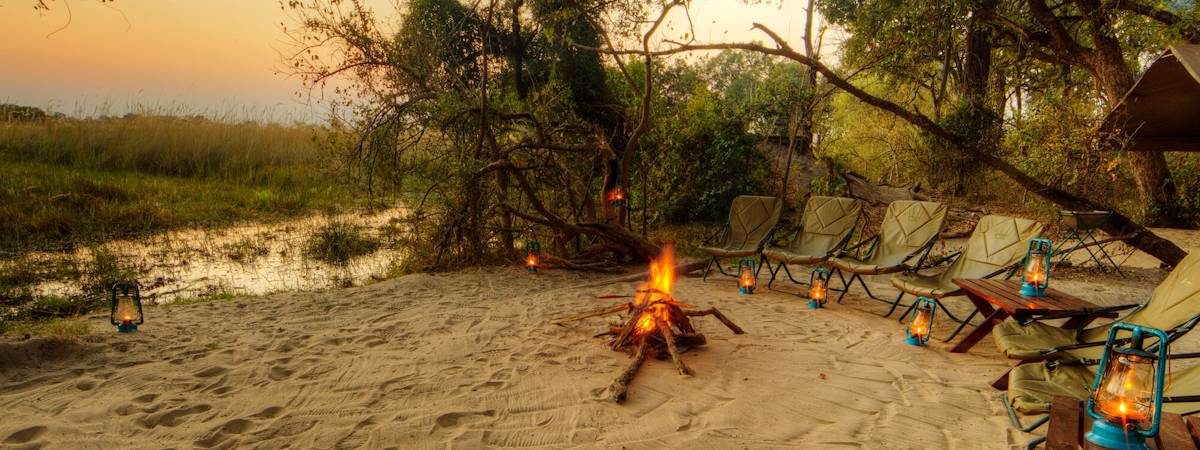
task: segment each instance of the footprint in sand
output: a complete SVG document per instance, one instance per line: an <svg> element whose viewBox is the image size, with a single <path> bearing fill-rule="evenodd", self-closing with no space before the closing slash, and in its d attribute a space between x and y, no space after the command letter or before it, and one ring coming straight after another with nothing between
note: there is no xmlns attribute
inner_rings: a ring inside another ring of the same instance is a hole
<svg viewBox="0 0 1200 450"><path fill-rule="evenodd" d="M150 429L160 426L173 427L179 425L188 416L205 412L211 409L211 406L204 404L200 404L187 407L179 408L159 413L150 414L137 421L144 427Z"/></svg>
<svg viewBox="0 0 1200 450"><path fill-rule="evenodd" d="M457 426L462 418L467 417L480 415L489 417L493 417L495 414L495 410L484 410L486 411L472 412L454 412L442 414L434 420L438 427L444 428Z"/></svg>
<svg viewBox="0 0 1200 450"><path fill-rule="evenodd" d="M21 444L30 442L44 434L47 429L45 426L32 426L15 432L9 435L4 442L8 444Z"/></svg>
<svg viewBox="0 0 1200 450"><path fill-rule="evenodd" d="M194 373L193 372L193 376L199 378L209 378L224 374L224 373L228 372L228 368L220 366L213 366Z"/></svg>

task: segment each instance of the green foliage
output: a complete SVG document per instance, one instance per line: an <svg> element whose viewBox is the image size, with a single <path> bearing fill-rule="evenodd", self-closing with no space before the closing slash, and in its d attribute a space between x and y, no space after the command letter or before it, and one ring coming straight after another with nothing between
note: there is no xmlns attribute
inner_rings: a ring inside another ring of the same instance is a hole
<svg viewBox="0 0 1200 450"><path fill-rule="evenodd" d="M340 222L330 222L310 236L305 251L306 256L324 262L336 264L345 264L355 257L372 253L380 248L381 244L379 239L366 235L359 226Z"/></svg>
<svg viewBox="0 0 1200 450"><path fill-rule="evenodd" d="M917 159L929 167L938 169L928 171L927 178L934 188L957 195L962 195L966 193L970 184L982 176L988 168L979 160L949 145L939 138L926 135L926 145L917 147ZM960 101L947 115L943 116L939 122L942 127L969 142L977 149L990 149L998 146L1000 117L990 109L973 107L964 101Z"/></svg>

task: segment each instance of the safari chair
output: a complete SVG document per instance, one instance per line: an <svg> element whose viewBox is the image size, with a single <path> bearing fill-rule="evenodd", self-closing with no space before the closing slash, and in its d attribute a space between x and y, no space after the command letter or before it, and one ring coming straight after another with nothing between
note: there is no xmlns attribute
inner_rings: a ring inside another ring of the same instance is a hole
<svg viewBox="0 0 1200 450"><path fill-rule="evenodd" d="M862 279L863 275L887 274L913 270L921 267L938 238L944 224L947 208L944 204L933 202L899 200L891 203L886 210L878 234L844 250L829 260L842 283L844 289L838 298L839 304L856 279L866 292L869 298L885 302L889 301L874 296ZM865 253L858 257L848 254L859 249L867 245ZM844 279L843 271L853 274L849 280Z"/></svg>
<svg viewBox="0 0 1200 450"><path fill-rule="evenodd" d="M1148 302L1140 305L1134 304L1062 313L1054 313L1022 320L1010 318L999 324L991 332L998 348L1010 358L1028 361L1073 358L1093 358L1098 357L1106 339L1110 324L1085 329L1073 330L1065 329L1042 323L1046 320L1093 316L1135 308L1119 321L1160 329L1179 334L1189 331L1200 319L1200 252L1194 252L1182 260L1154 291Z"/></svg>
<svg viewBox="0 0 1200 450"><path fill-rule="evenodd" d="M760 256L759 261L755 269L755 277L763 264L760 253L765 243L769 241L779 220L783 204L777 197L761 196L738 196L732 202L728 222L725 227L705 241L699 250L711 256L703 277L705 281L715 262L720 273L729 276L738 276L726 273L720 262L720 258L739 258Z"/></svg>
<svg viewBox="0 0 1200 450"><path fill-rule="evenodd" d="M787 264L802 265L814 265L825 261L848 242L861 215L862 202L855 199L840 197L811 196L807 202L803 214L801 224L788 243L781 245L771 245L762 251L771 275L768 285L769 289L775 280L778 272L781 268L794 283L802 284L806 282L796 280L787 268ZM772 262L777 262L778 266L772 267Z"/></svg>
<svg viewBox="0 0 1200 450"><path fill-rule="evenodd" d="M989 215L980 219L963 249L930 264L936 266L947 261L953 261L947 269L935 275L924 275L913 270L892 276L891 284L901 291L885 317L890 315L900 304L905 295L928 297L938 302L945 314L960 324L946 340L952 340L979 311L974 311L964 319L960 320L941 304L943 298L963 295L961 289L953 283L952 279L975 279L996 277L1007 272L1011 276L1020 266L1025 256L1028 241L1040 235L1044 227L1037 221L996 215Z"/></svg>

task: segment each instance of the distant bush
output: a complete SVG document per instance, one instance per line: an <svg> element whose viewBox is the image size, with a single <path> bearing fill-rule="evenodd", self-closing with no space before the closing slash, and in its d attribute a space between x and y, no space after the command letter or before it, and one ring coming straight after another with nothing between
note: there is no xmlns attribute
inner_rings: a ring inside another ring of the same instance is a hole
<svg viewBox="0 0 1200 450"><path fill-rule="evenodd" d="M324 262L336 264L344 264L355 257L373 253L381 247L381 243L379 239L366 235L360 227L340 222L332 222L327 224L311 236L308 241L305 252L306 256Z"/></svg>

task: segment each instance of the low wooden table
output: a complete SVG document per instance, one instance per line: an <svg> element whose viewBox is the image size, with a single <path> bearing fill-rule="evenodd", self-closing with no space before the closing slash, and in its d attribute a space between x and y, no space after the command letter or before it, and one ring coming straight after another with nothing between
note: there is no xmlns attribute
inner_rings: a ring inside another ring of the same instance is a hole
<svg viewBox="0 0 1200 450"><path fill-rule="evenodd" d="M1044 297L1028 297L1018 294L1022 283L1018 280L966 279L953 279L953 283L960 287L984 318L983 322L954 347L951 352L962 353L967 351L977 343L997 325L1010 316L1019 320L1023 320L1035 315L1095 309L1099 306L1049 287ZM1102 317L1113 318L1117 317L1116 311L1072 317L1060 326L1067 329L1078 329L1086 326L1096 319Z"/></svg>
<svg viewBox="0 0 1200 450"><path fill-rule="evenodd" d="M1092 418L1087 414L1082 402L1070 397L1055 397L1051 404L1050 419L1047 426L1045 448L1049 450L1088 448L1095 448L1095 446L1085 441L1085 435L1091 426ZM1159 433L1149 444L1151 448L1161 449L1197 449L1197 436L1200 432L1200 418L1193 416L1183 417L1177 414L1163 413Z"/></svg>

